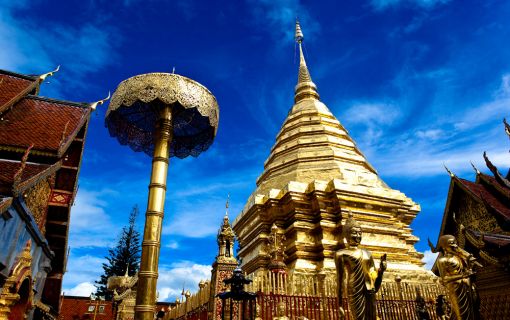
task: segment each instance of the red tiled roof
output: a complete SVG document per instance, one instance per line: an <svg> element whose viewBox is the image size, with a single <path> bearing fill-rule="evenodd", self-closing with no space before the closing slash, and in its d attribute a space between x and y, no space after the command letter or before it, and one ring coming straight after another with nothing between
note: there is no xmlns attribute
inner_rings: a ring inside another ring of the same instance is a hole
<svg viewBox="0 0 510 320"><path fill-rule="evenodd" d="M60 313L58 319L61 320L90 319L94 319L94 312L97 312L95 319L98 320L109 320L114 319L115 314L113 312L111 301L99 301L97 300L91 301L89 297L69 296L64 296ZM158 302L156 306L156 312L160 311L164 308L165 312L169 307L174 305L174 303L162 302ZM98 306L104 305L104 312L100 313ZM94 306L94 311L89 311L90 306Z"/></svg>
<svg viewBox="0 0 510 320"><path fill-rule="evenodd" d="M496 178L492 176L484 174L481 174L479 175L480 179L491 185L495 188L501 193L509 199L510 199L510 189L506 188L505 186L498 182Z"/></svg>
<svg viewBox="0 0 510 320"><path fill-rule="evenodd" d="M6 194L10 194L13 187L14 181L14 177L21 167L21 162L19 161L4 160L0 159L0 193ZM37 181L37 179L48 174L56 169L60 166L60 162L56 163L58 164L52 166L43 164L27 163L21 174L20 185L24 185L31 184L31 182Z"/></svg>
<svg viewBox="0 0 510 320"><path fill-rule="evenodd" d="M88 114L90 110L83 105L74 103L41 98L33 96L28 96L19 102L8 112L3 116L3 120L0 120L0 147L12 147L20 149L25 149L34 144L33 151L40 151L58 154L64 144L74 137L87 119Z"/></svg>
<svg viewBox="0 0 510 320"><path fill-rule="evenodd" d="M8 72L0 70L0 113L2 110L2 106L14 98L19 95L24 91L27 90L35 84L36 80L35 78L18 75Z"/></svg>
<svg viewBox="0 0 510 320"><path fill-rule="evenodd" d="M102 320L110 320L114 318L113 310L111 301L105 301L93 300L91 301L89 297L82 297L64 296L62 303L62 305L58 319L61 320L89 319ZM102 306L105 308L100 308Z"/></svg>
<svg viewBox="0 0 510 320"><path fill-rule="evenodd" d="M472 182L464 179L458 178L457 180L465 187L476 197L481 200L492 208L493 213L497 214L501 218L506 222L510 222L510 209L507 205L503 203L488 190L484 185L477 183Z"/></svg>

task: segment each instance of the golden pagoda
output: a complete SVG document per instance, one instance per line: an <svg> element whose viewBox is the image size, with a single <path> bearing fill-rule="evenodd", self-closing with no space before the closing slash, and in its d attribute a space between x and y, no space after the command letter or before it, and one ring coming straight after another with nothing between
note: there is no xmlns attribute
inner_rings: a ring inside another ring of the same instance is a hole
<svg viewBox="0 0 510 320"><path fill-rule="evenodd" d="M271 259L270 235L273 224L282 229L285 236L285 261L290 277L297 281L298 277L318 276L335 284L336 274L334 259L335 251L343 247L341 228L350 211L362 226L363 236L362 246L371 251L377 261L386 252L389 266L385 279L393 281L397 275L401 280L427 282L435 280L432 273L424 269L422 260L423 254L416 251L414 244L420 239L412 234L411 224L421 207L401 192L393 189L383 182L374 168L367 160L347 131L320 99L317 88L310 75L302 49L303 34L297 21L295 39L299 48L300 58L298 80L295 90L294 104L280 130L269 156L264 164L264 170L257 180L257 187L248 199L243 210L232 224L240 245L239 255L243 270L250 274L268 270Z"/></svg>

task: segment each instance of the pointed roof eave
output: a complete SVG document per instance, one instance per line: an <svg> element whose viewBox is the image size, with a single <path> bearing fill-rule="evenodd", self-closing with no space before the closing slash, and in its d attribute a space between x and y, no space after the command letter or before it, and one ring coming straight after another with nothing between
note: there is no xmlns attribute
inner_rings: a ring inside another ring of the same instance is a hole
<svg viewBox="0 0 510 320"><path fill-rule="evenodd" d="M489 159L486 153L484 151L483 156L487 166L492 173L493 173L494 177L498 183L502 186L507 188L510 189L510 181L500 174L497 168Z"/></svg>
<svg viewBox="0 0 510 320"><path fill-rule="evenodd" d="M460 184L455 176L450 176L450 183L446 201L445 208L443 214L443 218L436 243L439 239L440 236L444 234L446 226L450 216L449 214L451 210L450 209L453 193L455 186L455 185Z"/></svg>
<svg viewBox="0 0 510 320"><path fill-rule="evenodd" d="M59 170L62 166L62 162L58 161L39 173L25 180L13 184L12 189L12 194L17 197L40 181L45 179Z"/></svg>
<svg viewBox="0 0 510 320"><path fill-rule="evenodd" d="M304 55L302 48L302 44L304 37L300 26L299 21L296 20L296 28L295 39L299 47L300 61L298 77L298 82L295 88L295 95L294 99L295 103L308 98L319 100L320 97L317 91L317 88L315 84L312 80L305 60Z"/></svg>
<svg viewBox="0 0 510 320"><path fill-rule="evenodd" d="M62 140L61 144L57 152L57 155L60 159L63 155L67 150L78 134L83 127L88 125L88 121L90 118L91 113L92 109L88 107L86 113L84 113L78 124L73 132L70 132L70 134Z"/></svg>

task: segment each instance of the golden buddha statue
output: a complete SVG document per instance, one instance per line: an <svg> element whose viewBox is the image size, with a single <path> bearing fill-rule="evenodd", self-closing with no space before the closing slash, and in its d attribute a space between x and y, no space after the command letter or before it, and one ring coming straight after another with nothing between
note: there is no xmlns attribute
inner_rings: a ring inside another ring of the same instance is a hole
<svg viewBox="0 0 510 320"><path fill-rule="evenodd" d="M376 320L376 293L381 286L383 274L387 266L385 253L381 258L379 270L376 270L373 258L370 252L365 249L358 248L361 241L362 234L360 225L354 219L350 212L349 217L344 226L344 236L347 242L347 248L336 251L335 260L337 271L337 281L340 319L345 319L345 311L342 306L343 296L347 296L348 305L350 313L350 319L355 320Z"/></svg>
<svg viewBox="0 0 510 320"><path fill-rule="evenodd" d="M452 309L452 313L456 316L455 320L471 320L480 319L479 308L479 302L476 287L472 279L475 273L472 268L477 264L473 256L464 250L458 247L455 237L451 235L444 235L439 238L437 249L430 245L433 252L439 251L441 254L437 261L438 268L443 285L445 285L448 291Z"/></svg>
<svg viewBox="0 0 510 320"><path fill-rule="evenodd" d="M290 320L290 319L286 314L286 306L284 302L280 302L278 305L278 313L277 317L274 317L273 320Z"/></svg>

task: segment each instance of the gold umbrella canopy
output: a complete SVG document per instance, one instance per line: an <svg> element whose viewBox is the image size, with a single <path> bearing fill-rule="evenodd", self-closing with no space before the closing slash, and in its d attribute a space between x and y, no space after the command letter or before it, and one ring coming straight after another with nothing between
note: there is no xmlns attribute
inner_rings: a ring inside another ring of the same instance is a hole
<svg viewBox="0 0 510 320"><path fill-rule="evenodd" d="M185 77L176 74L162 73L150 73L135 76L121 82L113 95L106 114L105 123L111 136L117 138L122 145L128 145L136 152L142 151L152 157L154 150L154 137L160 109L162 105L170 105L172 112L172 137L170 147L170 157L184 158L190 155L195 157L209 148L213 141L217 131L219 116L219 109L216 99L209 90L197 82Z"/></svg>

